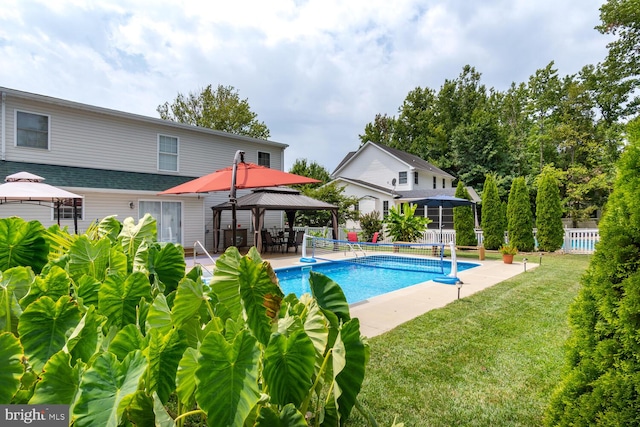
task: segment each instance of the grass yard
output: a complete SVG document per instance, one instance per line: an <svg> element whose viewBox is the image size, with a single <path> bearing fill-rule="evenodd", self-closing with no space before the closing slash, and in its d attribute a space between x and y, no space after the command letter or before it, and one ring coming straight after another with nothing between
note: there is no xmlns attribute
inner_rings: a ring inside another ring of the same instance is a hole
<svg viewBox="0 0 640 427"><path fill-rule="evenodd" d="M372 412L380 426L390 426L395 417L406 426L542 426L545 407L559 377L564 363L563 345L568 335L567 311L579 288L579 278L588 266L590 257L583 255L544 255L541 266L472 296L455 302L441 309L434 310L370 341L371 355L362 391L359 398L363 406ZM355 409L347 426L366 426L364 418ZM529 259L537 262L537 255Z"/></svg>

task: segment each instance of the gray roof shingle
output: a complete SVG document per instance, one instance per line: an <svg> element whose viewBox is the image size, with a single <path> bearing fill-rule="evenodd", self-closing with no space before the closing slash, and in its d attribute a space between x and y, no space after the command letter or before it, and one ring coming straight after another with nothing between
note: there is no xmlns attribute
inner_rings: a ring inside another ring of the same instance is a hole
<svg viewBox="0 0 640 427"><path fill-rule="evenodd" d="M17 172L26 171L45 178L45 183L53 186L123 190L155 191L160 192L198 177L191 177L157 174L86 168L22 162L6 161L0 161L0 179Z"/></svg>

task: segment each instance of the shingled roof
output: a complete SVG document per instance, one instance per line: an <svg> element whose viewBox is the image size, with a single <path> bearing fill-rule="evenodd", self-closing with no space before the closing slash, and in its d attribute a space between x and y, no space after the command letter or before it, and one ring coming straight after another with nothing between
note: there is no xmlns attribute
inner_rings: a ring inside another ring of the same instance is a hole
<svg viewBox="0 0 640 427"><path fill-rule="evenodd" d="M192 177L121 171L64 166L23 162L0 161L0 179L17 172L25 171L44 177L46 183L54 186L84 188L94 188L120 190L131 190L159 192L191 180L198 177Z"/></svg>

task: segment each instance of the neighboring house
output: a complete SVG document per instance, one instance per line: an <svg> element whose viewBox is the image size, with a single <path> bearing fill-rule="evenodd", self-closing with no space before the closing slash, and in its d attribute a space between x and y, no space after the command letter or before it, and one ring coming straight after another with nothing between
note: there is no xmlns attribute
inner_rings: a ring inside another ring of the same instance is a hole
<svg viewBox="0 0 640 427"><path fill-rule="evenodd" d="M158 240L180 243L190 249L197 240L211 250L213 244L211 207L228 200L228 192L195 195L158 196L158 192L231 165L237 150L244 150L246 161L265 165L275 169L283 170L285 144L242 136L69 101L0 87L0 179L16 172L25 171L44 177L45 182L83 196L78 225L81 233L93 222L109 215L116 215L120 221L132 216L136 221L146 213L151 213L158 221ZM28 220L37 219L47 226L57 223L56 213L47 206L8 203L0 205L0 218L16 215ZM61 226L73 229L72 209L70 205L60 213ZM265 218L266 226L282 225L282 214L276 212ZM248 212L238 212L238 227L249 228L251 223ZM222 218L222 227L226 228L231 222L230 213ZM247 192L238 191L239 196Z"/></svg>
<svg viewBox="0 0 640 427"><path fill-rule="evenodd" d="M344 194L359 198L358 210L363 215L377 210L383 217L387 216L390 207L403 203L438 195L454 195L456 190L454 183L457 178L416 156L378 143L366 142L358 151L348 153L331 175L333 182L345 188ZM425 215L434 220L428 228L438 228L438 208L418 208L415 215ZM453 228L453 217L451 209L445 209L443 216L443 228ZM479 202L480 198L471 186L467 188L474 202ZM358 228L357 223L347 223L347 228Z"/></svg>

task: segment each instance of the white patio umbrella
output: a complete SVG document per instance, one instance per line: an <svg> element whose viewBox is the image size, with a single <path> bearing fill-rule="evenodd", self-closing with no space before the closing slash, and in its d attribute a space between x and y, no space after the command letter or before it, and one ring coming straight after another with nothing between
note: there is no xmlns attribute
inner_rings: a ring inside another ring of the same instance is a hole
<svg viewBox="0 0 640 427"><path fill-rule="evenodd" d="M13 203L27 203L34 202L38 204L41 202L52 203L55 207L59 208L62 202L69 199L73 200L73 210L75 233L77 234L78 230L77 223L77 199L82 199L82 196L76 194L54 186L44 183L45 178L39 176L25 171L9 175L5 179L5 183L0 185L0 204ZM60 215L58 215L58 226L60 223Z"/></svg>

